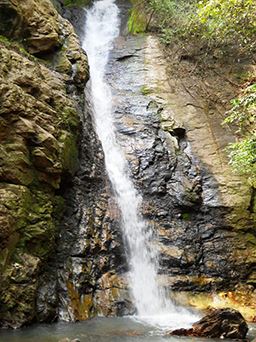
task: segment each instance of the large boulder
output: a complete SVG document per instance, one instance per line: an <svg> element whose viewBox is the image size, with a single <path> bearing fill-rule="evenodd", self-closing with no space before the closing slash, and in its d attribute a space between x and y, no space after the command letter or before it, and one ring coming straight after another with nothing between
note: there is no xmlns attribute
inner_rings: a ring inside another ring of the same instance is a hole
<svg viewBox="0 0 256 342"><path fill-rule="evenodd" d="M172 335L185 336L207 337L212 338L219 338L240 339L244 339L248 331L248 327L246 322L242 315L237 310L226 308L228 309L217 309L213 311L205 316L200 320L198 322L194 323L191 329L178 329L171 332Z"/></svg>

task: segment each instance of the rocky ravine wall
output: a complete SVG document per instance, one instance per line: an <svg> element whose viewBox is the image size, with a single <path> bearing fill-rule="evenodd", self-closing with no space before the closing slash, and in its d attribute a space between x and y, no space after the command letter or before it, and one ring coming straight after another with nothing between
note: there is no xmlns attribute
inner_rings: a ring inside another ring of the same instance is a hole
<svg viewBox="0 0 256 342"><path fill-rule="evenodd" d="M154 188L145 191L145 195L156 209L156 229L159 231L162 273L170 275L163 280L169 288L175 291L184 291L190 304L203 308L210 306L219 307L233 306L241 311L247 319L255 320L256 314L255 264L256 258L255 211L255 193L243 176L234 173L229 163L225 149L227 145L235 140L234 132L222 125L225 109L225 105L219 109L218 105L211 107L207 104L207 98L202 98L199 91L195 91L197 79L188 74L186 78L176 77L174 67L167 62L158 40L150 35L146 38L145 60L147 74L145 80L150 90L148 95L152 102L148 106L160 120L153 155L146 154L146 159L150 161L147 167L140 168L137 179L144 184L144 188L148 189L148 175L154 171ZM223 86L223 95L234 94L227 81ZM166 175L161 171L165 168L165 160L170 160L165 170L169 170ZM213 84L213 79L209 78L206 82ZM150 218L154 211L149 212Z"/></svg>
<svg viewBox="0 0 256 342"><path fill-rule="evenodd" d="M233 175L223 149L234 137L221 126L221 117L214 115L209 119L207 110L199 110L204 106L199 99L194 99L180 87L179 79L166 74L167 64L156 38L144 36L128 36L126 30L126 15L129 5L125 0L119 0L123 22L121 36L117 39L110 61L106 76L112 88L114 109L114 118L117 129L117 137L128 159L131 173L137 188L144 197L143 214L148 223L156 232L157 240L154 245L160 252L159 280L183 303L204 308L211 306L233 306L241 310L250 321L255 318L255 249L253 193L244 178ZM127 270L121 233L119 212L106 177L101 172L97 181L90 184L90 192L95 194L93 201L83 195L87 186L83 174L87 151L81 159L82 163L69 198L73 199L65 218L58 249L58 265L53 267L59 274L60 317L68 320L86 319L100 313L107 316L134 313L134 308L129 294L126 274ZM49 283L42 287L44 293L53 286Z"/></svg>
<svg viewBox="0 0 256 342"><path fill-rule="evenodd" d="M59 15L48 0L0 0L0 95L1 99L0 116L1 153L0 158L0 327L16 327L36 321L52 322L59 317L66 320L86 319L97 314L110 315L122 315L134 312L126 279L127 266L121 234L119 212L103 167L103 156L88 113L81 120L83 108L83 90L88 77L87 61L71 25ZM119 140L127 156L136 185L144 195L143 215L159 236L155 246L159 248L161 257L160 279L168 289L186 292L186 303L200 306L201 297L209 304L206 298L210 292L222 292L225 297L232 295L240 308L253 303L247 316L251 320L255 315L255 241L251 192L244 181L233 178L226 160L222 165L218 147L211 143L202 148L205 141L212 141L203 113L188 108L193 100L166 76L166 63L156 40L149 37L129 37L125 35L118 40L111 59L108 77L113 88L115 107L115 117ZM82 27L79 18L82 12L68 12L68 16ZM125 25L128 1L120 0ZM242 284L246 288L237 294L233 290ZM80 162L78 166L78 138L80 138Z"/></svg>
<svg viewBox="0 0 256 342"><path fill-rule="evenodd" d="M64 203L62 195L77 167L78 155L77 141L80 130L80 118L83 108L83 90L88 77L88 69L87 58L81 48L77 37L71 24L59 15L49 0L0 0L0 7L0 137L1 141L0 150L0 277L0 327L16 327L37 320L36 305L37 292L45 264L55 248L57 225Z"/></svg>
<svg viewBox="0 0 256 342"><path fill-rule="evenodd" d="M115 117L118 138L130 163L130 168L136 186L143 195L144 203L142 210L145 218L157 234L154 246L159 250L160 258L159 280L168 289L175 300L198 307L205 308L209 306L232 306L237 308L250 320L255 320L256 312L255 267L256 253L254 192L243 177L233 173L224 150L228 143L234 140L234 134L221 125L225 109L208 108L205 101L195 91L196 80L190 75L184 81L181 73L175 73L166 59L156 36L131 36L123 35L116 43L107 77L113 89ZM186 86L188 90L183 89L183 81ZM225 91L231 91L226 84Z"/></svg>

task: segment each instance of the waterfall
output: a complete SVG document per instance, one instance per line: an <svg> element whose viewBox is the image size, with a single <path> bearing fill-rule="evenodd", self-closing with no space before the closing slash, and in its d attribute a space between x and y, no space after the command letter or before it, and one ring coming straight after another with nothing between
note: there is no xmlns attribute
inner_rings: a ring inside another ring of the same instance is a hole
<svg viewBox="0 0 256 342"><path fill-rule="evenodd" d="M119 10L114 0L102 0L100 1L95 1L92 7L87 11L85 31L85 36L83 42L83 46L88 55L91 79L90 80L90 91L94 114L94 119L97 133L101 141L105 156L105 162L108 175L112 185L121 214L122 220L121 225L125 241L127 241L129 252L129 263L130 267L129 278L129 283L137 310L139 318L161 325L162 317L167 317L168 324L170 324L170 314L174 315L177 319L177 310L173 304L169 301L159 287L157 281L157 253L152 244L153 233L151 228L142 218L139 212L142 204L142 200L128 175L128 164L115 136L115 129L112 116L113 115L111 90L105 78L106 69L110 53L115 39L119 34Z"/></svg>

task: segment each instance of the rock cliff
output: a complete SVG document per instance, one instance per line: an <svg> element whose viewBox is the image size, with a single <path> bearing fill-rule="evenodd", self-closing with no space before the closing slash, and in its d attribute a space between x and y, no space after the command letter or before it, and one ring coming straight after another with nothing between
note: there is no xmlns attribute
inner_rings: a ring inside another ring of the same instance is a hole
<svg viewBox="0 0 256 342"><path fill-rule="evenodd" d="M219 306L233 306L241 310L248 319L255 319L255 272L254 268L255 258L254 211L252 206L254 194L244 178L233 174L223 149L234 137L231 132L221 126L223 109L210 110L198 94L194 95L183 89L181 80L167 72L169 66L156 37L132 37L127 35L123 24L124 34L117 38L106 75L112 87L114 107L114 118L119 142L123 149L129 162L131 175L139 192L143 194L144 204L142 209L144 217L156 234L155 248L159 248L160 260L159 281L182 302L199 307L216 306L216 297ZM59 262L61 306L60 316L65 319L85 319L100 313L107 316L134 313L134 308L130 296L126 277L128 268L126 258L129 254L122 241L119 210L113 200L113 194L106 178L102 173L92 188L98 199L89 205L91 199L83 197L82 174L77 173L75 192L69 197L76 198L66 218L62 238L59 242ZM119 1L125 23L128 3ZM246 306L243 298L249 298ZM226 84L227 92L232 90Z"/></svg>
<svg viewBox="0 0 256 342"><path fill-rule="evenodd" d="M60 16L49 0L0 0L0 140L0 327L17 327L34 322L51 322L59 318L66 320L82 320L99 314L107 316L134 313L126 278L128 267L126 257L129 253L123 242L120 224L120 214L104 168L104 157L90 117L90 98L84 99L84 88L89 76L87 59L71 24ZM183 89L179 80L167 73L168 67L156 37L130 37L125 34L116 41L107 73L113 92L117 137L124 150L130 165L130 172L138 190L144 198L142 211L145 219L156 233L155 248L159 249L160 259L159 281L169 290L186 293L180 300L198 306L212 292L221 293L227 299L231 296L241 307L245 297L253 304L255 296L255 248L256 242L253 215L254 194L243 179L232 174L223 149L233 136L220 127L221 117L211 116L203 101L196 99ZM65 11L65 15L72 20L80 34L84 12ZM129 5L126 0L119 0L124 20L122 27L126 27L126 17ZM246 316L251 319L256 314L252 304Z"/></svg>
<svg viewBox="0 0 256 342"><path fill-rule="evenodd" d="M155 232L155 248L159 249L160 261L159 280L176 300L201 307L216 306L232 306L242 311L248 319L255 319L255 263L256 253L254 193L244 176L234 174L228 162L225 149L228 143L234 141L234 133L222 125L225 108L224 104L209 106L207 96L203 97L198 90L199 80L190 73L184 75L181 70L183 66L177 56L177 64L167 61L157 37L149 36L120 37L114 51L108 76L114 93L115 113L115 121L119 141L125 152L130 164L131 174L138 189L143 195L144 203L142 211L148 223ZM234 90L226 80L224 93L220 93L221 99ZM219 81L213 77L208 79L212 89ZM117 76L123 75L122 80Z"/></svg>
<svg viewBox="0 0 256 342"><path fill-rule="evenodd" d="M87 58L70 23L59 15L49 0L27 0L23 1L9 0L0 0L0 103L0 135L1 139L0 170L0 238L1 243L0 258L1 277L0 282L0 316L1 326L17 327L36 320L36 298L42 272L48 259L55 249L58 222L63 210L64 202L62 194L78 166L78 147L77 140L80 134L83 105L83 90L88 77L88 69Z"/></svg>

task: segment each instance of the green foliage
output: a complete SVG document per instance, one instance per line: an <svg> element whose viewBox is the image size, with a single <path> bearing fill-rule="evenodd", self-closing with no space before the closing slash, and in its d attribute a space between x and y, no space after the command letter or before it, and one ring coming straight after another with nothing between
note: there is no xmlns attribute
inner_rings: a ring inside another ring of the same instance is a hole
<svg viewBox="0 0 256 342"><path fill-rule="evenodd" d="M160 29L162 42L168 44L172 42L174 38L186 35L188 33L193 14L195 11L195 1L190 0L184 1L186 0L150 0L149 3L154 15L154 20L159 29Z"/></svg>
<svg viewBox="0 0 256 342"><path fill-rule="evenodd" d="M151 8L155 10L158 17L158 22L164 29L164 27L168 27L169 21L175 16L178 9L178 4L176 1L170 0L161 0L163 1L155 0L150 0L149 3L151 7Z"/></svg>
<svg viewBox="0 0 256 342"><path fill-rule="evenodd" d="M128 31L133 34L143 33L146 31L147 27L147 17L143 9L140 4L141 3L136 0L132 0L133 6L133 8L131 9L128 21Z"/></svg>
<svg viewBox="0 0 256 342"><path fill-rule="evenodd" d="M213 40L226 44L226 43L235 42L252 48L255 43L256 25L256 4L255 0L204 0L198 2L198 10L196 14L196 18L202 26L203 35L207 38Z"/></svg>
<svg viewBox="0 0 256 342"><path fill-rule="evenodd" d="M144 95L149 95L152 91L147 85L143 85L140 89L141 94Z"/></svg>
<svg viewBox="0 0 256 342"><path fill-rule="evenodd" d="M245 89L243 96L235 99L231 102L233 106L231 110L227 113L228 117L225 119L224 123L237 125L240 133L245 134L249 131L250 132L252 128L256 123L256 82Z"/></svg>
<svg viewBox="0 0 256 342"><path fill-rule="evenodd" d="M92 0L64 0L64 6L68 7L75 6L87 6L90 2Z"/></svg>
<svg viewBox="0 0 256 342"><path fill-rule="evenodd" d="M6 37L2 35L0 35L0 42L5 43L3 44L7 45L11 44L10 40Z"/></svg>
<svg viewBox="0 0 256 342"><path fill-rule="evenodd" d="M235 170L241 174L247 175L250 183L255 187L256 185L256 136L254 133L253 136L249 138L242 139L242 140L236 143L231 144L228 148L230 163Z"/></svg>
<svg viewBox="0 0 256 342"><path fill-rule="evenodd" d="M169 44L176 37L184 37L189 39L193 36L200 37L207 42L209 46L214 45L235 45L252 51L255 47L256 23L256 0L162 0L148 0L146 7L152 11L154 26L158 28L162 35L162 39L164 43Z"/></svg>
<svg viewBox="0 0 256 342"><path fill-rule="evenodd" d="M250 183L254 186L256 186L256 82L246 88L240 97L232 101L233 108L227 113L228 115L224 122L227 124L235 124L238 128L238 133L242 136L238 142L229 145L228 152L231 164L235 170L242 174L247 175Z"/></svg>
<svg viewBox="0 0 256 342"><path fill-rule="evenodd" d="M189 221L190 219L190 215L191 217L190 213L185 212L181 214L181 216L184 221Z"/></svg>

